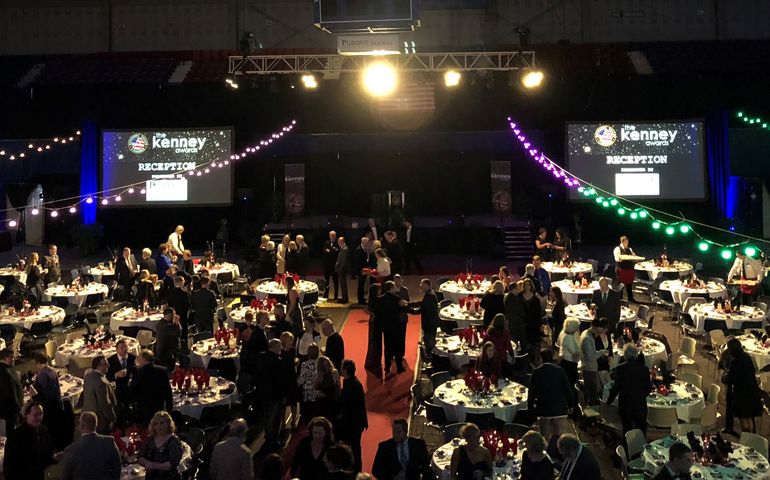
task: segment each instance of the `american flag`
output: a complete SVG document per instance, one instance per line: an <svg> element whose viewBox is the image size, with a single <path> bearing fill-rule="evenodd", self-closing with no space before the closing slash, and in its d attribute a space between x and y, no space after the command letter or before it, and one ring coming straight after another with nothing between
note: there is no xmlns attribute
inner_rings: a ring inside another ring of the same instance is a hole
<svg viewBox="0 0 770 480"><path fill-rule="evenodd" d="M133 134L129 139L129 146L132 151L144 151L147 146L147 139L144 135L140 134Z"/></svg>
<svg viewBox="0 0 770 480"><path fill-rule="evenodd" d="M401 84L393 94L379 100L379 110L384 112L401 111L431 111L435 110L435 86L431 83L410 83L408 84Z"/></svg>

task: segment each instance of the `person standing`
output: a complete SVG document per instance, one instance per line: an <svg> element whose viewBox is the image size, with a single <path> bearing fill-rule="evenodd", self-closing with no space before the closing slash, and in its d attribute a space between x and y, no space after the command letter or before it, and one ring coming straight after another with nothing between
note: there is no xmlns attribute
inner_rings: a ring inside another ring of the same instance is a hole
<svg viewBox="0 0 770 480"><path fill-rule="evenodd" d="M85 374L83 388L83 410L94 412L98 419L99 429L99 433L109 433L116 419L117 400L112 386L106 377L109 366L107 361L103 355L97 355L92 361L92 369Z"/></svg>
<svg viewBox="0 0 770 480"><path fill-rule="evenodd" d="M402 330L400 317L402 308L406 306L406 302L400 299L394 281L386 281L383 285L383 292L378 298L375 306L376 310L375 315L384 335L385 353L384 372L387 377L390 373L390 369L393 361L395 361L398 374L405 371L404 358L399 356L403 349L399 344Z"/></svg>
<svg viewBox="0 0 770 480"><path fill-rule="evenodd" d="M404 235L404 267L406 275L411 273L411 265L414 264L418 274L423 274L423 268L417 253L417 249L418 245L414 235L414 229L411 220L404 220L403 225L405 230Z"/></svg>
<svg viewBox="0 0 770 480"><path fill-rule="evenodd" d="M338 300L339 294L339 278L335 268L337 257L339 250L339 246L337 242L337 236L335 231L330 231L328 237L323 246L323 255L322 259L324 279L326 283L326 288L323 293L325 298L330 298L329 296L331 287L330 280L333 280L334 290L334 301Z"/></svg>
<svg viewBox="0 0 770 480"><path fill-rule="evenodd" d="M735 254L736 258L727 276L728 282L736 277L742 280L747 280L757 282L754 284L741 284L740 287L742 304L749 305L756 299L759 286L764 276L764 270L760 261L751 257L746 255L744 251L736 250Z"/></svg>
<svg viewBox="0 0 770 480"><path fill-rule="evenodd" d="M504 302L505 314L508 324L508 328L514 341L516 341L520 348L526 350L527 342L524 328L526 314L521 296L524 281L520 281L510 284L508 293L504 296Z"/></svg>
<svg viewBox="0 0 770 480"><path fill-rule="evenodd" d="M156 342L155 349L159 363L171 372L175 369L177 357L179 356L180 346L180 334L181 330L180 319L174 308L168 306L163 312L163 318L157 323L156 330Z"/></svg>
<svg viewBox="0 0 770 480"><path fill-rule="evenodd" d="M436 476L431 466L431 460L424 439L408 436L408 424L405 418L395 418L392 423L392 438L379 443L372 468L372 474L379 480L395 480L400 478L410 480L416 479L429 480L434 480Z"/></svg>
<svg viewBox="0 0 770 480"><path fill-rule="evenodd" d="M432 284L429 279L425 278L420 281L420 288L424 298L419 302L414 302L409 306L414 314L420 314L421 318L422 341L427 362L431 360L436 341L436 333L440 322L438 300L436 295L432 288Z"/></svg>
<svg viewBox="0 0 770 480"><path fill-rule="evenodd" d="M335 329L334 325L331 319L325 319L321 326L322 333L326 338L325 356L329 358L336 369L339 371L344 357L344 339Z"/></svg>
<svg viewBox="0 0 770 480"><path fill-rule="evenodd" d="M242 418L238 418L229 424L226 438L214 446L209 469L211 480L253 480L254 473L251 453L244 443L248 429L248 423Z"/></svg>
<svg viewBox="0 0 770 480"><path fill-rule="evenodd" d="M540 355L543 363L533 371L528 396L528 409L537 413L539 420L540 432L545 438L550 439L552 435L575 432L568 417L569 411L574 405L575 396L573 392L573 388L564 369L555 363L553 356L554 352L549 349L543 349Z"/></svg>
<svg viewBox="0 0 770 480"><path fill-rule="evenodd" d="M152 257L152 253L151 249L147 248L142 248L142 259L139 263L139 270L147 270L151 275L158 274L157 263Z"/></svg>
<svg viewBox="0 0 770 480"><path fill-rule="evenodd" d="M548 235L548 230L544 227L540 227L538 230L538 234L535 240L535 254L545 261L551 261L553 248L553 244L547 241Z"/></svg>
<svg viewBox="0 0 770 480"><path fill-rule="evenodd" d="M49 358L41 352L34 352L33 357L34 362L33 369L35 374L33 386L34 392L33 399L42 403L45 413L44 424L48 429L56 449L61 450L71 443L75 425L73 410L70 401L62 399L60 382L56 371L48 365Z"/></svg>
<svg viewBox="0 0 770 480"><path fill-rule="evenodd" d="M129 413L129 408L131 399L128 386L136 371L136 356L128 352L128 348L125 339L120 339L115 343L116 353L107 358L108 364L107 379L115 384L115 392L118 403L117 414L119 422L125 420Z"/></svg>
<svg viewBox="0 0 770 480"><path fill-rule="evenodd" d="M375 242L373 241L380 240L380 236L381 230L379 226L376 222L374 218L369 218L367 221L367 225L365 228L366 235L370 237L370 241Z"/></svg>
<svg viewBox="0 0 770 480"><path fill-rule="evenodd" d="M362 272L363 269L376 269L376 260L372 251L371 251L369 238L365 236L361 238L361 243L355 250L354 258L355 262L355 273L357 277L357 301L358 305L366 305L366 293L367 279L369 279L369 275Z"/></svg>
<svg viewBox="0 0 770 480"><path fill-rule="evenodd" d="M210 281L209 277L202 277L200 283L201 288L192 293L191 298L191 308L194 313L195 324L198 332L208 331L213 333L214 323L214 317L218 305L215 294L209 289Z"/></svg>
<svg viewBox="0 0 770 480"><path fill-rule="evenodd" d="M616 277L619 283L624 284L629 303L634 301L632 287L635 276L634 265L634 261L625 259L621 256L636 256L635 252L629 246L629 239L626 235L620 237L620 244L616 246L613 252L614 259L616 263Z"/></svg>
<svg viewBox="0 0 770 480"><path fill-rule="evenodd" d="M181 342L181 352L185 354L189 353L188 339L189 315L191 304L190 299L190 295L185 285L185 280L183 276L177 275L174 279L174 288L168 292L166 299L168 306L173 309L178 318L178 322L180 329L179 338ZM160 338L157 342L160 343Z"/></svg>
<svg viewBox="0 0 770 480"><path fill-rule="evenodd" d="M0 349L0 420L5 420L5 430L7 433L13 431L23 402L23 391L18 372L13 368L14 364L14 351L10 348Z"/></svg>
<svg viewBox="0 0 770 480"><path fill-rule="evenodd" d="M392 274L400 274L403 261L403 250L398 238L396 231L387 231L383 243L383 248L386 250L391 261L391 268Z"/></svg>
<svg viewBox="0 0 770 480"><path fill-rule="evenodd" d="M131 252L131 248L125 247L122 255L117 261L115 267L115 276L117 283L124 289L126 297L130 298L132 294L132 289L135 283L136 276L138 272L137 268L138 266L135 257Z"/></svg>
<svg viewBox="0 0 770 480"><path fill-rule="evenodd" d="M286 233L282 238L281 242L278 246L276 252L276 272L278 275L282 275L287 272L296 273L286 269L286 256L288 252L290 240L290 236Z"/></svg>
<svg viewBox="0 0 770 480"><path fill-rule="evenodd" d="M593 292L591 303L597 306L596 314L596 318L606 318L608 322L608 330L611 335L616 335L619 324L621 312L620 295L610 287L609 281L606 277L602 277L599 281L599 290Z"/></svg>
<svg viewBox="0 0 770 480"><path fill-rule="evenodd" d="M60 480L118 480L121 475L121 457L114 440L111 436L101 435L95 431L99 425L97 415L90 411L82 411L78 423L79 438L64 450L61 466Z"/></svg>
<svg viewBox="0 0 770 480"><path fill-rule="evenodd" d="M337 241L338 251L334 269L337 275L341 290L341 294L340 303L344 304L349 302L348 293L348 276L351 264L350 255L350 249L346 244L345 237L339 237ZM335 298L337 295L336 284L335 286Z"/></svg>
<svg viewBox="0 0 770 480"><path fill-rule="evenodd" d="M597 339L606 332L607 320L602 318L596 318L591 323L591 327L582 333L580 339L580 343L582 367L586 400L588 405L595 405L598 403L599 377L598 368L598 360L607 355L607 350L596 350Z"/></svg>
<svg viewBox="0 0 770 480"><path fill-rule="evenodd" d="M343 385L340 396L339 407L339 414L335 430L338 439L351 447L354 457L354 468L356 472L361 471L362 464L361 457L361 438L363 431L368 428L368 421L364 389L356 375L356 366L353 360L346 359L342 362L340 373L343 380Z"/></svg>
<svg viewBox="0 0 770 480"><path fill-rule="evenodd" d="M267 350L258 355L259 374L257 383L259 392L257 398L261 398L261 410L265 435L265 444L269 449L279 446L282 419L284 414L286 380L283 374L283 368L280 358L282 347L280 339L271 339L268 343Z"/></svg>
<svg viewBox="0 0 770 480"><path fill-rule="evenodd" d="M539 294L545 297L549 293L551 286L551 281L549 273L541 266L543 260L536 254L533 258L532 264L534 268L533 276L539 286Z"/></svg>
<svg viewBox="0 0 770 480"><path fill-rule="evenodd" d="M164 243L159 245L158 251L156 255L155 263L159 280L164 280L169 269L172 265L172 261L169 255L169 249L168 244Z"/></svg>
<svg viewBox="0 0 770 480"><path fill-rule="evenodd" d="M404 308L400 310L401 330L399 335L398 344L400 349L399 356L404 357L405 353L406 331L408 323L408 310ZM397 290L397 293L400 299L408 304L410 301L410 296L408 288L403 283L403 279L400 274L395 274L393 278L394 283Z"/></svg>
<svg viewBox="0 0 770 480"><path fill-rule="evenodd" d="M756 369L752 358L744 351L740 340L732 337L727 343L727 348L732 358L729 370L727 374L727 380L726 385L729 392L731 390L733 406L733 415L739 419L742 432L756 432L755 418L762 415L761 393L756 378Z"/></svg>
<svg viewBox="0 0 770 480"><path fill-rule="evenodd" d="M178 225L172 233L168 237L167 242L169 249L169 253L172 258L176 257L176 262L180 269L182 268L181 264L183 253L185 249L184 244L182 240L182 235L184 232L184 228L182 225Z"/></svg>
<svg viewBox="0 0 770 480"><path fill-rule="evenodd" d="M636 429L641 429L646 435L647 429L647 397L652 389L652 385L650 377L650 371L644 363L637 360L638 352L634 344L626 344L623 353L624 362L616 367L614 383L610 390L607 400L607 404L612 404L616 397L619 397L618 408L622 424L623 433Z"/></svg>
<svg viewBox="0 0 770 480"><path fill-rule="evenodd" d="M52 283L59 283L61 279L61 270L60 259L58 253L58 247L54 244L50 244L48 250L49 254L44 257L45 281L46 286Z"/></svg>
<svg viewBox="0 0 770 480"><path fill-rule="evenodd" d="M498 280L494 282L484 294L480 302L480 306L484 310L483 319L483 323L484 327L489 327L494 317L498 314L504 314L505 312L504 300L505 288L504 283Z"/></svg>
<svg viewBox="0 0 770 480"><path fill-rule="evenodd" d="M305 242L304 235L296 235L295 240L297 247L297 274L301 277L306 277L310 261L310 253L309 246Z"/></svg>
<svg viewBox="0 0 770 480"><path fill-rule="evenodd" d="M6 430L8 437L5 447L3 466L3 472L5 480L44 480L45 474L45 468L54 463L54 446L50 435L43 422L44 409L39 402L33 401L26 404L22 411L22 423L14 429L10 428Z"/></svg>

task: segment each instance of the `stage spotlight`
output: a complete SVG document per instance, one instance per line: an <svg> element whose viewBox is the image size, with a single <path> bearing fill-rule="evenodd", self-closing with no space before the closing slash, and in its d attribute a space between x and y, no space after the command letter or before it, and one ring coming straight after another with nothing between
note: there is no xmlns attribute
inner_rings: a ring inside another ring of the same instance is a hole
<svg viewBox="0 0 770 480"><path fill-rule="evenodd" d="M454 87L459 85L461 79L461 75L458 71L452 70L448 70L450 71L445 72L444 76L445 86L448 87Z"/></svg>
<svg viewBox="0 0 770 480"><path fill-rule="evenodd" d="M383 97L392 94L396 89L398 82L397 71L388 63L383 61L373 63L369 65L363 70L362 81L364 89L371 95L377 97Z"/></svg>
<svg viewBox="0 0 770 480"><path fill-rule="evenodd" d="M522 86L527 89L532 89L540 87L544 79L544 73L540 70L528 70L522 75L521 80Z"/></svg>
<svg viewBox="0 0 770 480"><path fill-rule="evenodd" d="M316 79L314 75L310 74L306 74L308 75L303 75L301 78L303 84L305 88L310 89L314 89L318 87L318 84Z"/></svg>

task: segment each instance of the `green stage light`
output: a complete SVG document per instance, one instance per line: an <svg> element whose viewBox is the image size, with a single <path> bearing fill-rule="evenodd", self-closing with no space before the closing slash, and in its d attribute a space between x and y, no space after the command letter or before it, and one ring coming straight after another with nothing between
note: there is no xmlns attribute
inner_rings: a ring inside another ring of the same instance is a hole
<svg viewBox="0 0 770 480"><path fill-rule="evenodd" d="M618 201L614 198L610 200L610 203L612 206L616 206L618 203Z"/></svg>
<svg viewBox="0 0 770 480"><path fill-rule="evenodd" d="M754 257L756 255L757 251L755 247L751 246L748 246L744 248L744 254L750 257Z"/></svg>
<svg viewBox="0 0 770 480"><path fill-rule="evenodd" d="M645 210L641 210L639 213L639 217L643 219L646 218L647 218L648 214Z"/></svg>
<svg viewBox="0 0 770 480"><path fill-rule="evenodd" d="M585 188L581 186L579 187L578 187L577 191L581 193L583 193L585 189L583 189Z"/></svg>
<svg viewBox="0 0 770 480"><path fill-rule="evenodd" d="M609 207L610 203L608 201L604 200L602 203L602 206L606 208Z"/></svg>
<svg viewBox="0 0 770 480"><path fill-rule="evenodd" d="M731 249L723 249L720 253L721 257L725 260L729 260L731 259L733 254Z"/></svg>
<svg viewBox="0 0 770 480"><path fill-rule="evenodd" d="M661 225L661 223L657 221L656 221L651 224L652 228L656 230L660 229Z"/></svg>
<svg viewBox="0 0 770 480"><path fill-rule="evenodd" d="M639 214L637 212L633 212L630 214L630 218L633 220L636 220L638 218Z"/></svg>
<svg viewBox="0 0 770 480"><path fill-rule="evenodd" d="M738 111L737 113L737 117L739 118L743 117L743 113L742 111Z"/></svg>
<svg viewBox="0 0 770 480"><path fill-rule="evenodd" d="M625 208L621 207L617 209L617 210L618 215L624 215L626 211Z"/></svg>
<svg viewBox="0 0 770 480"><path fill-rule="evenodd" d="M700 242L699 242L697 246L698 248L701 252L705 252L709 249L709 245L708 242L702 241Z"/></svg>
<svg viewBox="0 0 770 480"><path fill-rule="evenodd" d="M605 200L601 197L597 197L595 200L596 203L599 204L603 204L601 203Z"/></svg>
<svg viewBox="0 0 770 480"><path fill-rule="evenodd" d="M686 234L690 232L691 229L689 225L685 224L681 224L679 229L682 234Z"/></svg>
<svg viewBox="0 0 770 480"><path fill-rule="evenodd" d="M675 230L673 226L669 226L665 228L665 233L670 236L674 234Z"/></svg>

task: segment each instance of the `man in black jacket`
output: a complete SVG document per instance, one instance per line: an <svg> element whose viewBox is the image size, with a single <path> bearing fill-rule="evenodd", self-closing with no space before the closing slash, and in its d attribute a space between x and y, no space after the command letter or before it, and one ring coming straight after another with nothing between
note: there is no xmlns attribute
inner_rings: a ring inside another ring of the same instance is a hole
<svg viewBox="0 0 770 480"><path fill-rule="evenodd" d="M331 300L329 296L331 288L330 281L331 279L333 281L334 289L334 301L338 300L339 294L339 278L335 268L337 257L339 250L339 246L337 242L337 236L335 231L330 231L328 235L328 239L324 242L322 262L324 278L326 284L326 288L322 295Z"/></svg>
<svg viewBox="0 0 770 480"><path fill-rule="evenodd" d="M132 296L132 287L134 286L137 273L138 273L137 264L135 257L131 252L130 248L124 247L122 256L117 259L115 266L115 278L117 282L124 290L125 295L129 298Z"/></svg>
<svg viewBox="0 0 770 480"><path fill-rule="evenodd" d="M669 448L669 460L652 480L690 480L690 471L693 464L693 456L690 447L681 442L675 442Z"/></svg>
<svg viewBox="0 0 770 480"><path fill-rule="evenodd" d="M634 429L640 429L646 433L647 429L647 398L652 388L650 373L646 365L638 359L638 350L631 344L626 344L623 353L624 362L617 366L615 370L615 380L607 399L610 404L619 396L619 412L624 433Z"/></svg>
<svg viewBox="0 0 770 480"><path fill-rule="evenodd" d="M435 346L437 329L440 323L438 300L436 295L432 288L431 281L426 278L421 280L420 287L423 294L423 299L419 302L411 303L410 307L413 313L421 315L422 340L425 353L426 361L430 361L432 357L432 353Z"/></svg>
<svg viewBox="0 0 770 480"><path fill-rule="evenodd" d="M151 350L142 350L136 360L137 370L132 379L129 387L131 396L135 406L135 420L142 425L147 425L156 412L163 410L170 412L173 410L173 398L168 373L162 368L154 364L155 358Z"/></svg>
<svg viewBox="0 0 770 480"><path fill-rule="evenodd" d="M350 446L354 456L354 471L359 472L362 466L361 455L361 437L364 430L368 428L368 422L364 389L360 382L355 375L356 371L356 366L353 360L344 359L340 373L344 381L340 397L339 406L340 415L335 426L336 437Z"/></svg>
<svg viewBox="0 0 770 480"><path fill-rule="evenodd" d="M322 334L327 337L324 355L330 359L335 368L339 371L344 357L344 339L335 329L332 320L327 319L322 322L321 328Z"/></svg>
<svg viewBox="0 0 770 480"><path fill-rule="evenodd" d="M44 268L46 272L44 277L46 285L53 283L58 283L61 279L61 268L60 259L58 253L58 248L54 243L49 246L49 255L44 256Z"/></svg>
<svg viewBox="0 0 770 480"><path fill-rule="evenodd" d="M210 280L207 276L200 279L200 288L192 293L191 298L191 307L194 313L195 324L198 332L207 331L213 333L213 327L214 317L217 307L217 300L215 294L209 288Z"/></svg>
<svg viewBox="0 0 770 480"><path fill-rule="evenodd" d="M414 263L418 273L422 275L423 268L416 252L418 244L415 237L413 225L410 220L404 220L403 224L404 228L403 244L404 254L404 267L406 275L411 273L411 264Z"/></svg>
<svg viewBox="0 0 770 480"><path fill-rule="evenodd" d="M170 372L174 370L180 349L180 335L181 329L179 317L171 307L167 307L163 312L163 318L157 322L156 329L156 334L157 338L155 348L159 363L166 368Z"/></svg>
<svg viewBox="0 0 770 480"><path fill-rule="evenodd" d="M309 246L305 243L303 235L298 235L294 238L297 245L297 273L300 277L304 278L307 274L307 270L310 262L310 253Z"/></svg>
<svg viewBox="0 0 770 480"><path fill-rule="evenodd" d="M257 386L261 400L261 408L265 437L265 446L271 448L279 446L281 425L284 411L284 405L286 394L286 385L283 366L280 359L282 346L280 339L271 339L268 343L267 350L258 355L259 374Z"/></svg>
<svg viewBox="0 0 770 480"><path fill-rule="evenodd" d="M572 434L562 434L557 441L557 446L559 453L564 459L560 473L559 480L595 480L601 478L601 472L597 460L587 446L582 445L576 436Z"/></svg>
<svg viewBox="0 0 770 480"><path fill-rule="evenodd" d="M555 363L553 350L545 349L540 352L543 363L533 371L528 396L528 409L539 416L540 432L547 441L554 435L558 435L575 431L568 416L570 408L574 406L575 397L573 388L563 368Z"/></svg>
<svg viewBox="0 0 770 480"><path fill-rule="evenodd" d="M157 274L158 272L156 261L152 257L152 251L148 248L144 248L142 251L142 258L139 263L139 270L147 270L151 274Z"/></svg>
<svg viewBox="0 0 770 480"><path fill-rule="evenodd" d="M608 321L608 331L613 337L616 333L620 317L621 308L620 301L620 295L610 287L608 279L603 277L599 281L600 290L594 292L592 298L591 303L597 305L596 318L606 318Z"/></svg>
<svg viewBox="0 0 770 480"><path fill-rule="evenodd" d="M8 347L0 351L0 419L5 420L6 435L13 431L23 402L23 392L18 372L13 368L14 362L14 351Z"/></svg>
<svg viewBox="0 0 770 480"><path fill-rule="evenodd" d="M181 329L181 351L184 355L189 353L188 338L189 313L191 305L189 293L185 286L185 278L178 274L174 279L174 288L168 292L167 299L168 306L174 309L179 318Z"/></svg>
<svg viewBox="0 0 770 480"><path fill-rule="evenodd" d="M392 281L386 281L383 285L383 294L378 297L375 307L375 315L384 335L385 357L384 372L387 377L390 372L391 363L395 361L398 373L405 372L403 353L404 348L398 344L402 337L401 312L408 304L400 298L394 282Z"/></svg>
<svg viewBox="0 0 770 480"><path fill-rule="evenodd" d="M373 462L372 473L378 480L392 480L400 477L406 480L432 480L436 478L435 474L431 466L431 461L424 439L407 436L408 426L406 419L398 418L392 422L393 438L380 443Z"/></svg>
<svg viewBox="0 0 770 480"><path fill-rule="evenodd" d="M129 386L131 380L136 371L136 356L128 352L128 348L125 340L121 339L116 342L116 353L108 358L108 370L106 375L108 380L115 383L115 392L119 404L118 413L118 421L124 420L128 411L127 407L130 403Z"/></svg>

